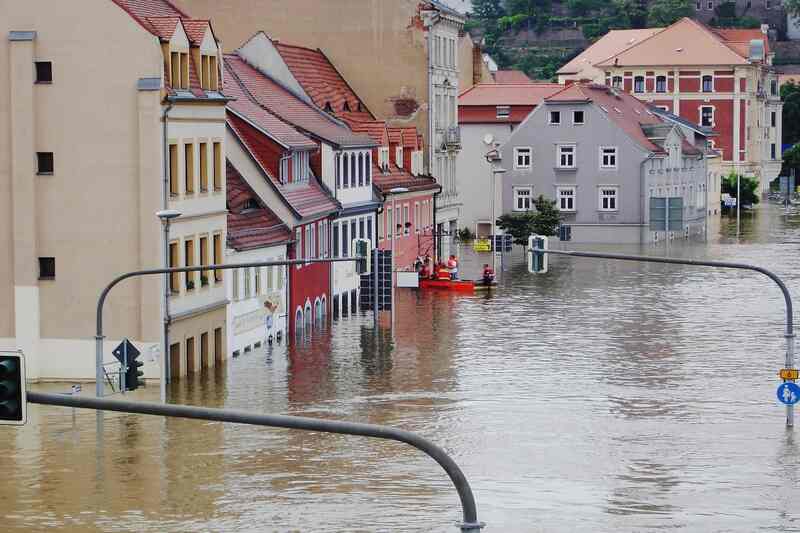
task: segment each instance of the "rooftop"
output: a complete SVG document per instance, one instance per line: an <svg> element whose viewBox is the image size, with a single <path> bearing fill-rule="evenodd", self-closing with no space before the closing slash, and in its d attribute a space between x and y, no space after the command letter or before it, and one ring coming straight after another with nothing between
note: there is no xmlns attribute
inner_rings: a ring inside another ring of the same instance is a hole
<svg viewBox="0 0 800 533"><path fill-rule="evenodd" d="M493 78L497 84L518 84L531 83L532 81L523 71L517 70L499 70L493 73Z"/></svg>
<svg viewBox="0 0 800 533"><path fill-rule="evenodd" d="M227 217L227 237L228 245L236 250L240 251L283 243L291 239L291 231L259 198L229 161L226 165L226 192L229 211ZM254 203L258 207L249 207Z"/></svg>
<svg viewBox="0 0 800 533"><path fill-rule="evenodd" d="M563 89L563 85L552 83L531 83L520 84L494 84L488 83L475 85L461 93L459 97L459 106L479 106L516 105L535 106L540 104L543 99Z"/></svg>

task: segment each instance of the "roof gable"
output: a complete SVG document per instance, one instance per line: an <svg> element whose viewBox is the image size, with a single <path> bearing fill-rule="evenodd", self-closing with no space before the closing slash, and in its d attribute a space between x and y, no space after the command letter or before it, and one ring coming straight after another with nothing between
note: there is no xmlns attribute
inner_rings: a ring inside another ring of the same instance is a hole
<svg viewBox="0 0 800 533"><path fill-rule="evenodd" d="M745 58L723 42L720 36L701 24L689 18L682 18L663 30L619 53L597 64L602 67L629 66L735 65L748 64Z"/></svg>
<svg viewBox="0 0 800 533"><path fill-rule="evenodd" d="M530 82L522 84L494 84L488 83L475 85L461 93L459 97L459 106L472 106L521 105L532 106L539 105L543 99L562 89L564 86L559 84Z"/></svg>
<svg viewBox="0 0 800 533"><path fill-rule="evenodd" d="M594 65L631 47L649 37L663 30L663 28L645 28L645 29L611 30L558 70L556 74L579 74L586 70L593 69Z"/></svg>
<svg viewBox="0 0 800 533"><path fill-rule="evenodd" d="M178 49L182 50L190 48L190 42L185 30L184 26L182 21L178 21L171 36L169 40L170 47L174 49Z"/></svg>

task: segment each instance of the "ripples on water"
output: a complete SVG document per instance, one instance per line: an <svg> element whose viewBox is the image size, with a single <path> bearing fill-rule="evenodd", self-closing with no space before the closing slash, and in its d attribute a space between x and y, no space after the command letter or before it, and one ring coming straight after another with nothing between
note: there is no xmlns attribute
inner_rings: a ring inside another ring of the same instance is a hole
<svg viewBox="0 0 800 533"><path fill-rule="evenodd" d="M298 347L253 351L231 361L226 370L174 384L171 401L393 425L421 433L449 451L470 478L487 531L800 531L800 437L784 432L783 410L774 399L775 375L783 360L783 301L771 281L751 273L554 257L548 275L528 276L521 253L510 258L498 294L469 297L400 291L395 336L374 334L369 314L335 322L330 334L317 335ZM16 453L0 455L0 511L12 529L80 531L454 531L461 514L455 493L434 461L404 445L346 437L107 413L99 452L94 413L33 406L27 427L0 431L0 447ZM773 268L796 294L800 217L771 209L744 221L738 242L726 220L720 238L708 246L675 244L669 254L750 262ZM464 253L464 272L477 272L484 259ZM622 252L664 254L664 248L613 248ZM157 400L157 385L135 394L134 398Z"/></svg>

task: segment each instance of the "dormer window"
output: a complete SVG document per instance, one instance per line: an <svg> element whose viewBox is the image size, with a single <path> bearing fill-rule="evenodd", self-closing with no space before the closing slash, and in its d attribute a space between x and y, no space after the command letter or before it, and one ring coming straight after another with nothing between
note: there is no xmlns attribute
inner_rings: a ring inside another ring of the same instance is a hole
<svg viewBox="0 0 800 533"><path fill-rule="evenodd" d="M215 55L203 54L201 56L201 87L206 90L214 91L218 90L218 77L217 58Z"/></svg>
<svg viewBox="0 0 800 533"><path fill-rule="evenodd" d="M242 211L254 210L259 208L258 201L253 198L247 198L249 199L245 200L242 206Z"/></svg>
<svg viewBox="0 0 800 533"><path fill-rule="evenodd" d="M309 152L294 152L292 155L292 182L308 182L310 174L309 157Z"/></svg>
<svg viewBox="0 0 800 533"><path fill-rule="evenodd" d="M171 52L170 59L171 86L175 89L189 89L189 63L188 52Z"/></svg>
<svg viewBox="0 0 800 533"><path fill-rule="evenodd" d="M343 111L348 112L350 111L350 109L349 105L347 101L345 101L343 105Z"/></svg>
<svg viewBox="0 0 800 533"><path fill-rule="evenodd" d="M402 146L398 146L397 148L396 146L395 157L396 165L400 168L404 167L403 166L403 148Z"/></svg>
<svg viewBox="0 0 800 533"><path fill-rule="evenodd" d="M334 112L331 105L330 102L326 102L324 107L324 111L330 113Z"/></svg>
<svg viewBox="0 0 800 533"><path fill-rule="evenodd" d="M379 158L378 165L384 172L388 170L389 162L389 147L381 147L379 150Z"/></svg>

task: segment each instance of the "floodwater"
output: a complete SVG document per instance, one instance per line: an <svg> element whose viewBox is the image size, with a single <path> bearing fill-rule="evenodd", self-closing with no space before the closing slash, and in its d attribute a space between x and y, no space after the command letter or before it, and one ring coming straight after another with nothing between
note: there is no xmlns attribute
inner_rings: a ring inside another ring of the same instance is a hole
<svg viewBox="0 0 800 533"><path fill-rule="evenodd" d="M419 433L446 449L463 469L472 485L486 531L800 531L800 428L787 433L783 410L774 397L784 356L784 307L780 292L770 280L755 273L553 256L548 275L528 275L520 252L506 259L500 291L491 295L463 296L399 291L394 339L387 333L375 337L370 314L345 318L305 343L246 352L219 371L174 383L169 394L173 402L392 425ZM0 430L0 514L4 530L188 532L458 531L460 504L446 476L430 458L403 444L361 438L133 415L106 413L103 434L97 436L95 412L31 405L28 426ZM709 244L671 243L670 255L749 262L772 268L799 297L800 213L767 206L742 223L742 237L735 238L735 223L725 220ZM465 251L462 271L476 273L486 256L474 257ZM664 246L598 249L665 255ZM157 385L132 394L135 399L158 400ZM67 391L67 384L43 386L39 390Z"/></svg>

